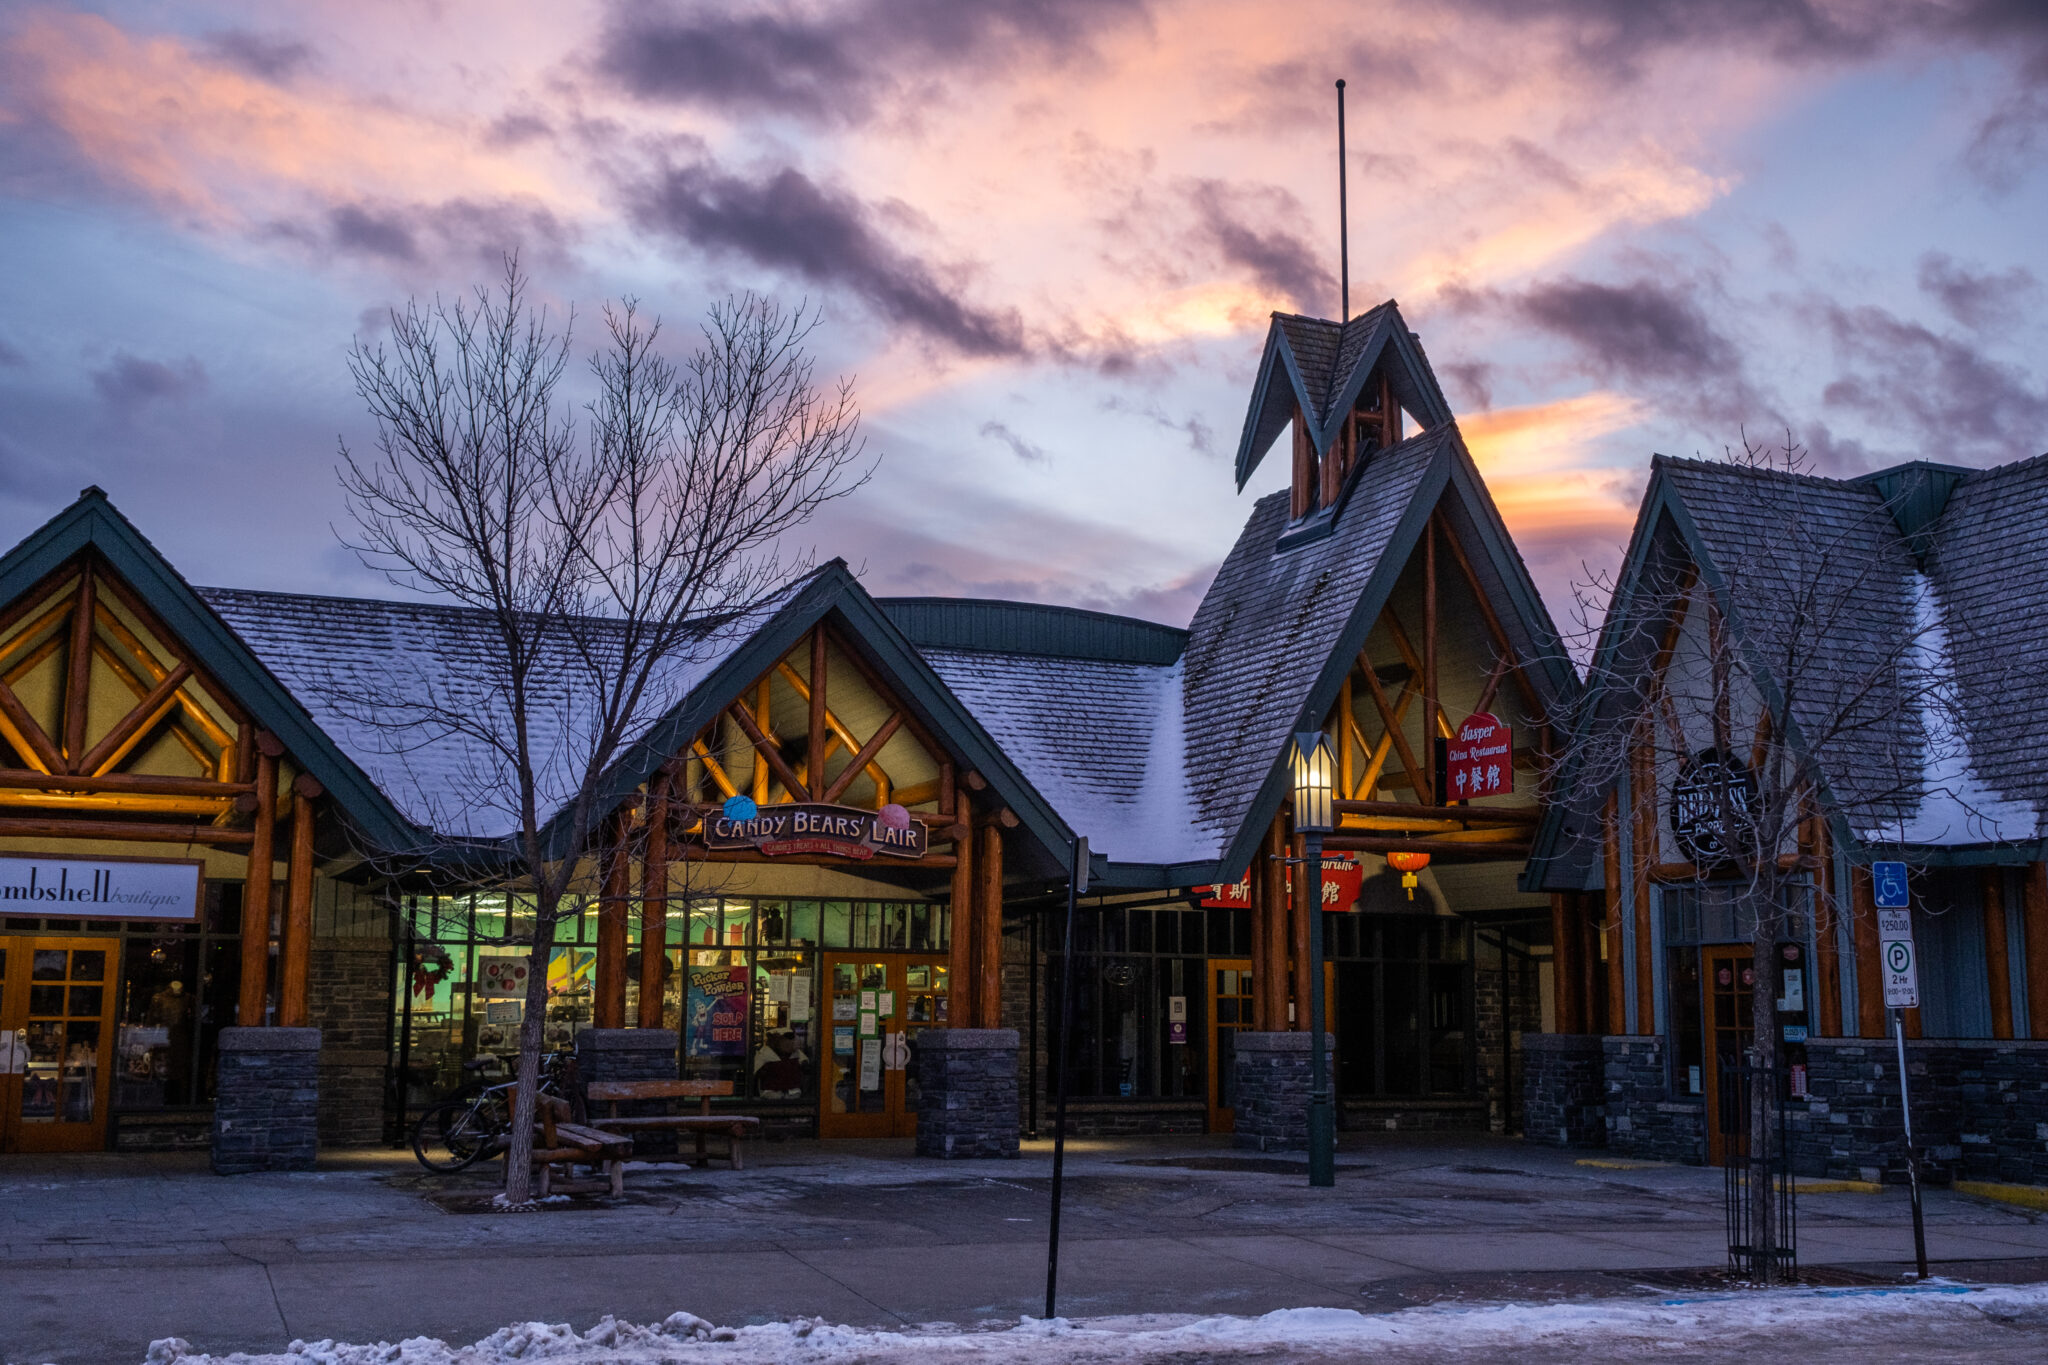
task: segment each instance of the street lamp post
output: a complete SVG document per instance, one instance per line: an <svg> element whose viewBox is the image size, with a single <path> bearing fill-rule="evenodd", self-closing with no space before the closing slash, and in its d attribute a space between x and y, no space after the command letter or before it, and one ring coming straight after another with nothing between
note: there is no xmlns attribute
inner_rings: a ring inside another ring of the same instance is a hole
<svg viewBox="0 0 2048 1365"><path fill-rule="evenodd" d="M1325 735L1319 731L1297 732L1292 764L1294 824L1307 843L1305 865L1309 931L1309 1025L1311 1032L1311 1085L1308 1114L1309 1182L1312 1187L1334 1186L1335 1158L1335 1129L1326 1040L1324 921L1322 906L1322 838L1336 828L1334 757Z"/></svg>

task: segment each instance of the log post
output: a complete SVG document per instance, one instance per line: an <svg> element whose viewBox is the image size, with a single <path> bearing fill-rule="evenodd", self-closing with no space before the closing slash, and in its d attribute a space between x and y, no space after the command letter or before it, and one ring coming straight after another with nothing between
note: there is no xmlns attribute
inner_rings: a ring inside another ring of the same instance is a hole
<svg viewBox="0 0 2048 1365"><path fill-rule="evenodd" d="M1552 966L1554 1012L1554 1031L1561 1034L1577 1034L1585 1031L1579 1007L1576 935L1576 926L1571 923L1572 908L1565 893L1553 892L1551 896Z"/></svg>
<svg viewBox="0 0 2048 1365"><path fill-rule="evenodd" d="M982 829L976 857L979 896L976 911L976 1028L1000 1029L1002 986L1003 830L1001 824L993 821Z"/></svg>
<svg viewBox="0 0 2048 1365"><path fill-rule="evenodd" d="M599 906L593 1009L593 1025L598 1028L625 1028L625 985L627 946L626 919L631 893L627 817L623 808L608 824L608 836L602 853L605 863Z"/></svg>
<svg viewBox="0 0 2048 1365"><path fill-rule="evenodd" d="M1290 952L1292 969L1293 1014L1285 1026L1288 1031L1307 1032L1311 984L1310 915L1320 910L1319 906L1312 911L1309 902L1311 879L1306 866L1307 844L1305 834L1295 833L1292 840L1293 868L1290 923Z"/></svg>
<svg viewBox="0 0 2048 1365"><path fill-rule="evenodd" d="M84 753L88 716L95 607L94 571L91 557L82 559L77 595L73 605L70 626L67 678L62 710L62 755L70 772L83 771L79 761Z"/></svg>
<svg viewBox="0 0 2048 1365"><path fill-rule="evenodd" d="M973 806L963 791L956 794L954 837L955 862L951 880L947 1022L951 1028L973 1028L975 1017L975 946L976 916L974 912L974 836L972 828Z"/></svg>
<svg viewBox="0 0 2048 1365"><path fill-rule="evenodd" d="M641 961L638 1027L654 1030L663 1027L664 1001L663 980L667 964L665 923L668 892L668 830L671 777L666 771L656 777L651 790L641 884Z"/></svg>
<svg viewBox="0 0 2048 1365"><path fill-rule="evenodd" d="M1993 1036L1998 1039L2013 1039L2014 1022L2011 1006L2010 970L2003 890L2004 873L2002 868L1986 868L1981 875L1982 918Z"/></svg>
<svg viewBox="0 0 2048 1365"><path fill-rule="evenodd" d="M1265 855L1261 864L1267 910L1264 922L1266 978L1255 982L1255 1013L1260 1031L1278 1032L1287 1030L1287 1005L1289 990L1288 953L1290 914L1288 908L1285 856L1288 842L1283 816L1276 814L1265 841Z"/></svg>
<svg viewBox="0 0 2048 1365"><path fill-rule="evenodd" d="M1647 742L1638 746L1632 755L1631 793L1634 806L1631 845L1634 863L1630 873L1634 891L1634 913L1638 1034L1647 1035L1656 1033L1653 938L1650 921L1652 912L1651 867L1657 857L1655 762L1652 748Z"/></svg>
<svg viewBox="0 0 2048 1365"><path fill-rule="evenodd" d="M1440 698L1438 682L1438 602L1436 560L1436 518L1433 512L1424 528L1424 575L1423 674L1424 699L1422 771L1416 775L1427 803L1438 804L1441 794L1436 791L1437 769L1435 758L1440 726Z"/></svg>
<svg viewBox="0 0 2048 1365"><path fill-rule="evenodd" d="M1622 875L1618 822L1618 798L1611 793L1605 809L1603 834L1604 890L1601 936L1604 957L1607 966L1606 1013L1606 1032L1620 1035L1626 1028L1625 980L1621 933Z"/></svg>
<svg viewBox="0 0 2048 1365"><path fill-rule="evenodd" d="M274 838L278 755L283 749L274 736L264 733L257 736L258 752L255 764L256 804L253 820L253 838L247 859L241 920L241 966L237 1020L244 1028L264 1025L267 999L270 946L271 890L274 871Z"/></svg>
<svg viewBox="0 0 2048 1365"><path fill-rule="evenodd" d="M1251 936L1251 974L1252 1018L1249 1027L1264 1031L1269 1007L1268 980L1270 969L1266 922L1273 909L1266 893L1264 869L1264 840L1254 854L1246 872Z"/></svg>
<svg viewBox="0 0 2048 1365"><path fill-rule="evenodd" d="M1870 870L1867 866L1851 867L1852 908L1858 1008L1857 1037L1883 1038L1887 1033L1878 937Z"/></svg>
<svg viewBox="0 0 2048 1365"><path fill-rule="evenodd" d="M314 860L314 814L312 798L321 793L318 782L303 774L292 785L292 830L286 903L279 955L279 1025L288 1028L307 1027Z"/></svg>
<svg viewBox="0 0 2048 1365"><path fill-rule="evenodd" d="M2048 1041L2048 864L2033 862L2025 868L2022 885L2023 943L2031 1038Z"/></svg>

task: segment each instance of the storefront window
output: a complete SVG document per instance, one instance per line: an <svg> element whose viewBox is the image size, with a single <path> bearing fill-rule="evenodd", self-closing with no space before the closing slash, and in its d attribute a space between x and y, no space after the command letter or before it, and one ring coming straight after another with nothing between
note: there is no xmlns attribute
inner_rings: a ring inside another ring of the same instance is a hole
<svg viewBox="0 0 2048 1365"><path fill-rule="evenodd" d="M1207 1007L1206 944L1220 944L1219 957L1249 951L1249 915L1241 910L1109 906L1080 908L1075 919L1072 1000L1075 1029L1068 1053L1070 1094L1082 1098L1193 1098L1206 1094L1205 1020ZM1064 922L1055 918L1047 950L1047 1001L1059 1001L1069 960L1058 941ZM1049 1020L1048 1037L1059 1047L1057 1011ZM1174 1020L1174 1000L1181 1001L1180 1020Z"/></svg>
<svg viewBox="0 0 2048 1365"><path fill-rule="evenodd" d="M1472 975L1470 926L1458 917L1352 914L1325 916L1326 952L1334 968L1330 1014L1335 1041L1338 1094L1350 1097L1402 1097L1469 1093L1473 1086Z"/></svg>

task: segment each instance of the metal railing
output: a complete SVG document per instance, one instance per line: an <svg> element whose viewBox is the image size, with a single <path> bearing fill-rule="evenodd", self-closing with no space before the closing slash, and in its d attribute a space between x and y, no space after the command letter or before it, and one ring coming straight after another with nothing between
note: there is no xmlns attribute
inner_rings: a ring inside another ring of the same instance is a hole
<svg viewBox="0 0 2048 1365"><path fill-rule="evenodd" d="M1761 1124L1755 1123L1752 1105L1757 1070L1748 1064L1723 1068L1720 1073L1719 1122L1724 1158L1724 1196L1730 1271L1760 1282L1786 1283L1797 1277L1797 1194L1792 1168L1787 1098L1789 1077L1781 1067L1763 1071L1769 1102Z"/></svg>

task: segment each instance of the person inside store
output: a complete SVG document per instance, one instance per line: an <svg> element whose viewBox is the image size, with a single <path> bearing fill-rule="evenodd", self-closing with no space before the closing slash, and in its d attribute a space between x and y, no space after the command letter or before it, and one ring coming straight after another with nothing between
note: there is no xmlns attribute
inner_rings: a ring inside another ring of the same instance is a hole
<svg viewBox="0 0 2048 1365"><path fill-rule="evenodd" d="M754 1060L756 1093L763 1098L800 1098L803 1092L805 1067L808 1060L791 1030L777 1030L768 1034L765 1045L757 1051Z"/></svg>

